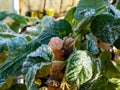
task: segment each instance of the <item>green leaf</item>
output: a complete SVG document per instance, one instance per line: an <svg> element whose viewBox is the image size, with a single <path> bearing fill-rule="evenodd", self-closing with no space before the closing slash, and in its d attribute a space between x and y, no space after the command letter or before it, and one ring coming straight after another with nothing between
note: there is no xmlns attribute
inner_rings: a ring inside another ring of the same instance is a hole
<svg viewBox="0 0 120 90"><path fill-rule="evenodd" d="M20 23L24 24L27 24L26 18L24 16L16 14L17 13L9 13L9 15L8 16L13 19L15 23L22 24Z"/></svg>
<svg viewBox="0 0 120 90"><path fill-rule="evenodd" d="M7 54L7 52L4 52L0 53L0 65L2 63L6 60L8 52Z"/></svg>
<svg viewBox="0 0 120 90"><path fill-rule="evenodd" d="M116 90L120 90L120 79L118 78L111 78L113 79L109 79L109 83L112 83L115 89ZM110 89L111 89L111 88L110 87Z"/></svg>
<svg viewBox="0 0 120 90"><path fill-rule="evenodd" d="M91 23L91 27L90 25L91 31L93 34L94 35L101 41L105 43L112 44L119 38L120 34L120 26L119 28L120 22L120 18L116 18L113 16L109 14L99 14L101 15L97 15L93 20Z"/></svg>
<svg viewBox="0 0 120 90"><path fill-rule="evenodd" d="M74 14L74 18L77 19L81 20L83 17L95 12L95 11L99 11L97 10L104 8L106 5L105 0L80 0L77 6L76 10Z"/></svg>
<svg viewBox="0 0 120 90"><path fill-rule="evenodd" d="M117 66L114 61L111 61L111 57L112 57L111 53L107 51L105 51L100 54L101 64L101 74L105 75L106 77L111 78L120 77L120 70L115 66Z"/></svg>
<svg viewBox="0 0 120 90"><path fill-rule="evenodd" d="M8 90L27 90L26 85L24 84L14 84L16 85L12 85Z"/></svg>
<svg viewBox="0 0 120 90"><path fill-rule="evenodd" d="M7 12L5 14L6 17L4 17L4 21L9 25L11 29L18 33L19 29L21 24L27 24L26 18L23 16L19 15L15 13L11 13Z"/></svg>
<svg viewBox="0 0 120 90"><path fill-rule="evenodd" d="M89 34L87 35L86 36L86 40L87 38L86 44L86 48L88 52L90 55L94 55L99 53L99 49L93 37L91 37L93 36Z"/></svg>
<svg viewBox="0 0 120 90"><path fill-rule="evenodd" d="M6 11L0 11L0 21L4 20L8 15L8 12Z"/></svg>
<svg viewBox="0 0 120 90"><path fill-rule="evenodd" d="M104 63L105 66L105 63L109 62L110 61L111 61L112 56L110 52L106 51L105 51L101 53L99 57L102 61L100 62Z"/></svg>
<svg viewBox="0 0 120 90"><path fill-rule="evenodd" d="M68 21L71 25L73 25L74 15L73 17L74 12L76 9L76 7L72 7L66 14L64 19Z"/></svg>
<svg viewBox="0 0 120 90"><path fill-rule="evenodd" d="M116 8L120 10L120 0L117 0L116 7Z"/></svg>
<svg viewBox="0 0 120 90"><path fill-rule="evenodd" d="M120 41L120 37L114 42L114 46L118 49L120 49L120 43L119 45Z"/></svg>
<svg viewBox="0 0 120 90"><path fill-rule="evenodd" d="M46 45L43 45L39 47L36 51L32 52L26 56L28 57L26 60L23 64L23 70L21 70L25 73L26 73L25 79L26 85L28 89L29 90L30 90L30 89L32 85L35 80L36 73L39 77L44 77L48 76L50 68L52 63L51 62L53 58L53 54L51 49L50 47ZM27 70L27 74L26 72Z"/></svg>
<svg viewBox="0 0 120 90"><path fill-rule="evenodd" d="M16 37L16 34L7 32L0 32L0 37L7 38L12 38Z"/></svg>
<svg viewBox="0 0 120 90"><path fill-rule="evenodd" d="M113 84L108 82L108 78L105 77L105 76L101 76L95 81L94 82L89 89L90 90L116 90L113 85Z"/></svg>
<svg viewBox="0 0 120 90"><path fill-rule="evenodd" d="M7 24L1 21L0 22L0 32L9 32L14 33L9 27Z"/></svg>
<svg viewBox="0 0 120 90"><path fill-rule="evenodd" d="M0 39L0 53L4 51L4 48L5 42L1 41L4 39Z"/></svg>
<svg viewBox="0 0 120 90"><path fill-rule="evenodd" d="M46 28L46 30L50 30L50 31L54 32L55 35L61 38L62 38L69 35L72 31L72 27L71 26L66 20L62 19L58 21L55 21L49 25L50 26Z"/></svg>
<svg viewBox="0 0 120 90"><path fill-rule="evenodd" d="M0 79L0 90L6 90L10 88L12 86L13 82L13 78L12 77L8 77L6 80L2 79Z"/></svg>
<svg viewBox="0 0 120 90"><path fill-rule="evenodd" d="M35 23L39 21L39 19L35 17L26 17L26 20L29 22Z"/></svg>
<svg viewBox="0 0 120 90"><path fill-rule="evenodd" d="M67 64L65 73L65 77L69 84L70 83L72 85L77 85L78 86L88 81L92 76L92 62L90 56L87 55L86 51L77 51L72 54L70 56L67 61Z"/></svg>
<svg viewBox="0 0 120 90"><path fill-rule="evenodd" d="M119 70L120 70L120 60L115 60L115 62Z"/></svg>

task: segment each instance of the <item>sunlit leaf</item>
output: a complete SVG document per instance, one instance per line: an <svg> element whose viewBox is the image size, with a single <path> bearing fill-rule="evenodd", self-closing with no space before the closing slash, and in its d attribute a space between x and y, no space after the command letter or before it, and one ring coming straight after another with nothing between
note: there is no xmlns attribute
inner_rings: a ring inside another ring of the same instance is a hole
<svg viewBox="0 0 120 90"><path fill-rule="evenodd" d="M101 63L101 73L107 77L109 78L116 77L120 77L120 69L119 71L114 62L114 60L112 63L111 58L112 57L111 53L107 52L109 51L104 51L106 52L102 52L100 55Z"/></svg>
<svg viewBox="0 0 120 90"><path fill-rule="evenodd" d="M67 64L65 73L65 77L68 83L70 83L72 85L77 85L78 86L84 83L89 80L92 76L92 62L90 56L87 55L86 51L77 51L71 55L70 56L67 61Z"/></svg>
<svg viewBox="0 0 120 90"><path fill-rule="evenodd" d="M114 84L108 83L108 78L105 77L105 76L101 76L95 81L94 82L89 89L90 90L115 90L114 86L112 85Z"/></svg>
<svg viewBox="0 0 120 90"><path fill-rule="evenodd" d="M73 23L74 21L74 15L73 17L74 13L75 9L76 11L76 7L72 7L66 14L65 16L65 20L67 20L71 25L75 24Z"/></svg>
<svg viewBox="0 0 120 90"><path fill-rule="evenodd" d="M13 78L12 77L8 77L6 80L2 79L0 79L0 90L5 90L9 89L12 85L13 81Z"/></svg>

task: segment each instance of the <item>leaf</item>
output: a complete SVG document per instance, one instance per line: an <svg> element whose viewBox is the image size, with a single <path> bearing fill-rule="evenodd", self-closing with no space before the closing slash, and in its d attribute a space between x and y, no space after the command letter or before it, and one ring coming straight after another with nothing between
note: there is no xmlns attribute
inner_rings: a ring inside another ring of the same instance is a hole
<svg viewBox="0 0 120 90"><path fill-rule="evenodd" d="M19 23L26 24L27 24L25 17L17 14L15 13L9 13L9 15L8 16L13 19L16 23L21 24Z"/></svg>
<svg viewBox="0 0 120 90"><path fill-rule="evenodd" d="M62 19L58 21L53 21L55 22L51 23L51 25L49 25L49 29L47 26L46 30L50 30L56 34L56 36L60 37L61 38L62 38L69 35L72 31L72 27L71 26L66 20Z"/></svg>
<svg viewBox="0 0 120 90"><path fill-rule="evenodd" d="M108 78L105 77L105 76L101 76L95 81L94 82L89 89L90 90L115 90L115 89L112 83L112 86L111 83L108 83Z"/></svg>
<svg viewBox="0 0 120 90"><path fill-rule="evenodd" d="M4 20L7 16L8 14L8 12L6 11L0 11L0 21Z"/></svg>
<svg viewBox="0 0 120 90"><path fill-rule="evenodd" d="M115 17L120 18L120 11L113 6L114 5L109 5L109 9L108 9L110 14L114 15Z"/></svg>
<svg viewBox="0 0 120 90"><path fill-rule="evenodd" d="M114 46L118 49L120 49L120 44L119 46L120 41L120 37L114 42Z"/></svg>
<svg viewBox="0 0 120 90"><path fill-rule="evenodd" d="M72 31L67 29L71 29L71 27L69 27L69 23L68 22L64 20L59 20L61 21L56 21L52 24L51 24L42 31L38 37L29 43L25 45L22 46L14 51L9 54L11 55L8 55L7 59L1 64L0 65L0 77L1 75L0 79L4 78L6 79L9 77L7 76L12 76L12 77L21 75L22 74L21 69L22 71L22 65L26 58L28 54L29 54L34 51L40 46L42 45L40 44L48 44L48 43L52 37L55 37L61 35L60 33L63 33L64 29L66 31L68 30L70 34L70 31ZM68 34L64 34L62 37L67 35ZM65 25L62 24L67 24Z"/></svg>
<svg viewBox="0 0 120 90"><path fill-rule="evenodd" d="M14 84L16 85L12 85L8 90L27 90L26 85L24 84Z"/></svg>
<svg viewBox="0 0 120 90"><path fill-rule="evenodd" d="M115 62L119 70L120 70L120 60L115 60Z"/></svg>
<svg viewBox="0 0 120 90"><path fill-rule="evenodd" d="M0 37L7 38L14 38L16 35L14 33L4 32L0 32Z"/></svg>
<svg viewBox="0 0 120 90"><path fill-rule="evenodd" d="M92 60L93 62L93 75L91 81L92 79L92 81L97 79L99 76L101 72L101 63L100 59L94 59Z"/></svg>
<svg viewBox="0 0 120 90"><path fill-rule="evenodd" d="M13 51L19 47L23 45L27 44L27 42L24 38L20 37L14 37L16 38L12 38L8 40L7 41L7 46L9 50L9 51Z"/></svg>
<svg viewBox="0 0 120 90"><path fill-rule="evenodd" d="M77 34L80 34L84 36L85 34L89 32L88 26L91 21L93 17L93 14L92 14L88 16L87 16L80 21L76 26L74 30Z"/></svg>
<svg viewBox="0 0 120 90"><path fill-rule="evenodd" d="M0 64L4 62L5 61L7 57L7 53L6 52L2 52L1 54L0 52Z"/></svg>
<svg viewBox="0 0 120 90"><path fill-rule="evenodd" d="M72 85L77 85L78 86L88 81L92 76L92 62L90 56L87 55L86 51L77 51L72 54L70 56L67 61L67 64L65 73L65 77L69 84L70 83Z"/></svg>
<svg viewBox="0 0 120 90"><path fill-rule="evenodd" d="M50 26L48 25L54 21L54 19L52 17L48 16L44 16L41 21L42 27L43 29L47 27L48 26Z"/></svg>
<svg viewBox="0 0 120 90"><path fill-rule="evenodd" d="M112 56L110 52L106 51L105 51L101 53L99 58L101 59L101 74L104 75L109 78L113 78L120 77L120 69L119 71L114 62L114 60L112 63L111 58Z"/></svg>
<svg viewBox="0 0 120 90"><path fill-rule="evenodd" d="M95 41L92 36L93 35L88 34L87 36L86 34L86 40L87 38L86 44L86 48L88 52L90 55L94 55L99 53L99 49Z"/></svg>
<svg viewBox="0 0 120 90"><path fill-rule="evenodd" d="M100 9L104 8L106 5L105 0L80 0L77 6L74 14L74 18L80 20L85 16L86 16L99 10Z"/></svg>
<svg viewBox="0 0 120 90"><path fill-rule="evenodd" d="M93 20L91 23L91 26L90 26L92 34L96 36L99 40L105 43L111 44L115 44L113 43L119 38L120 34L120 26L119 28L120 23L120 19L119 18L115 18L115 17L109 14L99 14L101 15L97 15Z"/></svg>
<svg viewBox="0 0 120 90"><path fill-rule="evenodd" d="M41 46L35 51L27 55L28 58L26 60L23 64L23 68L23 72L26 73L25 79L26 85L28 89L29 90L30 90L31 87L34 81L35 81L35 75L39 76L37 77L36 78L40 77L44 77L48 76L51 65L52 64L51 61L53 58L53 54L51 48L46 45L43 45ZM27 74L24 70L28 71Z"/></svg>
<svg viewBox="0 0 120 90"><path fill-rule="evenodd" d="M9 25L11 29L18 33L19 29L21 24L27 24L26 18L23 16L19 15L15 13L3 12L0 13L0 14L4 14L6 15L2 18L1 19L5 21L3 22L5 22Z"/></svg>
<svg viewBox="0 0 120 90"><path fill-rule="evenodd" d="M74 12L76 9L76 7L72 7L66 14L65 16L65 20L66 20L72 25L73 25L74 15L73 17Z"/></svg>
<svg viewBox="0 0 120 90"><path fill-rule="evenodd" d="M39 19L35 17L26 17L26 20L29 22L35 23L39 21Z"/></svg>
<svg viewBox="0 0 120 90"><path fill-rule="evenodd" d="M118 78L111 78L113 79L109 79L109 83L112 83L115 89L115 90L119 90L120 88L120 79ZM110 87L110 89L111 89L111 88Z"/></svg>
<svg viewBox="0 0 120 90"><path fill-rule="evenodd" d="M2 79L0 79L0 90L5 90L9 89L12 85L13 81L13 78L12 77L8 77L6 80Z"/></svg>
<svg viewBox="0 0 120 90"><path fill-rule="evenodd" d="M117 0L116 7L116 8L120 10L120 0Z"/></svg>
<svg viewBox="0 0 120 90"><path fill-rule="evenodd" d="M0 47L1 52L5 51L6 48L8 49L6 51L9 51L9 52L13 51L21 46L27 44L27 42L26 39L22 37L15 37L15 38L11 38L12 37L8 38L8 36L6 38L2 38L2 41L0 42L0 45L1 47ZM5 48L5 47L7 47Z"/></svg>
<svg viewBox="0 0 120 90"><path fill-rule="evenodd" d="M0 53L4 51L4 48L5 42L1 41L4 39L0 39Z"/></svg>
<svg viewBox="0 0 120 90"><path fill-rule="evenodd" d="M14 33L9 27L7 24L1 21L0 22L0 32L9 32Z"/></svg>

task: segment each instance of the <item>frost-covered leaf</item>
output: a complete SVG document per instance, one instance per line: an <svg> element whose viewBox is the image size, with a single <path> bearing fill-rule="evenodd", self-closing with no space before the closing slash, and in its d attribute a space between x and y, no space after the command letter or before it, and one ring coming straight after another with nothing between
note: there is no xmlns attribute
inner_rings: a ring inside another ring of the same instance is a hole
<svg viewBox="0 0 120 90"><path fill-rule="evenodd" d="M48 25L54 21L54 19L52 17L48 16L44 16L41 21L42 27L43 29L47 27L48 26L50 26Z"/></svg>
<svg viewBox="0 0 120 90"><path fill-rule="evenodd" d="M51 61L53 59L53 55L52 51L50 47L46 45L43 45L39 47L36 51L32 52L27 56L29 57L33 57L34 58L38 57L43 58L46 60Z"/></svg>
<svg viewBox="0 0 120 90"><path fill-rule="evenodd" d="M26 72L25 80L27 88L30 90L30 89L32 85L35 80L35 75L37 80L38 76L39 78L42 77L40 78L48 76L51 65L51 62L53 58L53 54L51 49L50 47L46 45L41 45L43 46L40 46L37 50L33 52L28 55L26 60L23 64L23 70L22 70L25 74ZM37 73L37 77L36 75Z"/></svg>
<svg viewBox="0 0 120 90"><path fill-rule="evenodd" d="M97 15L93 20L91 23L91 27L90 25L91 31L93 34L94 35L101 41L109 44L112 44L119 38L120 34L120 18L117 18L109 14L99 14L101 15Z"/></svg>
<svg viewBox="0 0 120 90"><path fill-rule="evenodd" d="M27 42L25 38L21 37L10 38L6 37L8 38L2 38L2 41L0 41L0 47L1 45L0 50L2 53L5 49L5 47L8 49L6 50L10 52L13 51L23 45L27 44Z"/></svg>
<svg viewBox="0 0 120 90"><path fill-rule="evenodd" d="M80 0L77 6L76 10L74 14L75 19L79 19L80 20L84 17L89 15L93 13L95 13L95 11L99 11L97 10L104 8L106 4L105 1L106 0Z"/></svg>
<svg viewBox="0 0 120 90"><path fill-rule="evenodd" d="M98 54L99 53L99 49L95 41L92 36L93 35L88 34L87 36L86 34L86 40L87 38L86 45L86 49L87 49L89 54L91 55L94 54Z"/></svg>
<svg viewBox="0 0 120 90"><path fill-rule="evenodd" d="M118 18L120 18L120 11L117 9L112 5L110 5L108 10L110 11L108 12Z"/></svg>
<svg viewBox="0 0 120 90"><path fill-rule="evenodd" d="M8 46L9 51L13 51L19 47L23 45L27 44L27 42L24 38L20 37L16 37L14 38L8 39L7 42L7 48Z"/></svg>
<svg viewBox="0 0 120 90"><path fill-rule="evenodd" d="M38 21L37 19L36 22L37 22L37 24L35 23L35 25L31 25L31 26L27 25L22 27L23 28L27 27L26 30L24 31L24 33L28 34L33 36L38 36L41 33L42 30L44 30L47 26L49 26L50 23L53 23L54 19L52 17L49 17L49 16L45 16L42 19ZM26 18L29 19L29 18ZM28 26L28 27L27 26ZM23 33L23 32L22 33Z"/></svg>
<svg viewBox="0 0 120 90"><path fill-rule="evenodd" d="M92 62L90 56L87 55L86 51L77 51L72 54L70 56L67 61L67 64L65 73L65 77L68 83L70 83L72 85L77 85L78 86L88 81L92 76Z"/></svg>
<svg viewBox="0 0 120 90"><path fill-rule="evenodd" d="M58 20L60 21L55 21L55 22L51 24L42 31L38 37L29 43L25 45L22 46L14 51L9 54L11 55L8 55L7 59L1 64L0 65L0 77L1 75L0 79L5 78L6 80L8 76L12 76L12 77L21 75L22 65L26 58L28 54L29 54L34 51L42 44L48 44L48 43L52 37L58 36L62 35L61 34L63 35L61 37L67 36L71 31L71 27L67 21L63 20ZM66 33L62 32L65 30L66 31L64 32L69 31ZM63 34L61 33L63 33L65 34Z"/></svg>

